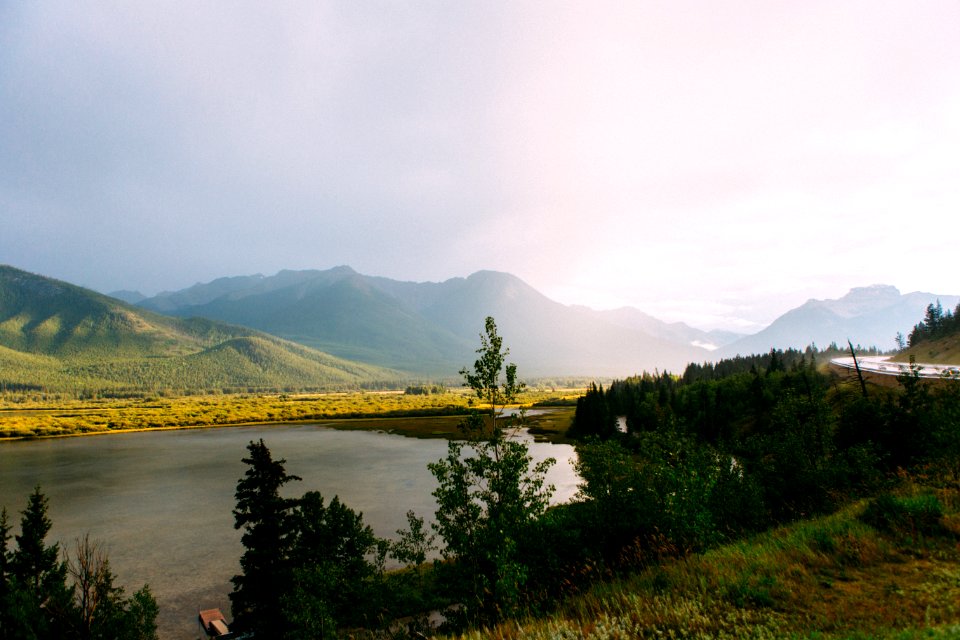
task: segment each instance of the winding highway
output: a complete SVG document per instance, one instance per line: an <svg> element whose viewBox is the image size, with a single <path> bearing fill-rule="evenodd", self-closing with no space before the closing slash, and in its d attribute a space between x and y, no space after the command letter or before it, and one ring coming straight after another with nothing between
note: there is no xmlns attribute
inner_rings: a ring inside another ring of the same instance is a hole
<svg viewBox="0 0 960 640"><path fill-rule="evenodd" d="M910 372L910 363L892 362L889 356L866 356L857 358L861 371L895 376ZM914 363L918 374L921 378L942 378L960 380L960 365L946 364ZM847 369L855 369L853 357L833 358L830 364Z"/></svg>

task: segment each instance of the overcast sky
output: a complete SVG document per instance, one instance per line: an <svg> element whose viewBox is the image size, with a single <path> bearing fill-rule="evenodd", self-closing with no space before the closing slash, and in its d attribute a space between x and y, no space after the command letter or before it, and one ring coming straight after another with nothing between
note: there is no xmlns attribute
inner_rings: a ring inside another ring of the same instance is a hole
<svg viewBox="0 0 960 640"><path fill-rule="evenodd" d="M823 1L505 2L88 2L0 2L0 262L104 291L136 288L149 295L224 276L349 265L362 273L416 281L439 281L485 269L509 271L556 300L602 308L631 305L666 320L684 320L697 326L754 329L811 297L836 299L852 287L884 282L908 291L960 294L960 1Z"/></svg>

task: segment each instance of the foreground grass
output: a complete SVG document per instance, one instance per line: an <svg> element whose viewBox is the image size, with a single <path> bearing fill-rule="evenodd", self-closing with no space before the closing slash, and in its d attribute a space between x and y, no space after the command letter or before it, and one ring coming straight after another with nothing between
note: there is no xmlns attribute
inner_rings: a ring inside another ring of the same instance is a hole
<svg viewBox="0 0 960 640"><path fill-rule="evenodd" d="M864 639L869 638L960 638L960 493L956 487L925 488L910 484L901 489L906 494L927 493L936 495L945 510L935 533L925 535L905 529L895 533L879 531L859 520L867 502L857 503L836 514L791 525L740 542L652 567L626 578L596 585L585 593L572 598L548 618L513 621L491 629L471 632L460 637L472 640L491 638L503 640L531 639L726 638Z"/></svg>
<svg viewBox="0 0 960 640"><path fill-rule="evenodd" d="M365 392L291 395L220 395L167 398L86 400L61 400L51 403L40 401L15 401L0 398L0 438L32 438L105 433L136 430L207 427L252 424L325 421L339 428L376 429L420 437L448 437L457 433L457 424L473 404L473 396L465 391L456 390L441 394L419 395L385 392ZM573 408L565 408L539 418L543 435L559 440L568 425ZM580 390L565 392L530 391L521 398L524 406L568 395L576 398Z"/></svg>

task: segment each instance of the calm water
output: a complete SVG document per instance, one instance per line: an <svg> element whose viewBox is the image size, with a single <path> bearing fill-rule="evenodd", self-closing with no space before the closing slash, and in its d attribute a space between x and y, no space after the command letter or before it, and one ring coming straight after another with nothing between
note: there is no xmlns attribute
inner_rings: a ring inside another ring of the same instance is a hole
<svg viewBox="0 0 960 640"><path fill-rule="evenodd" d="M385 538L406 525L405 512L410 509L431 520L435 482L425 465L446 455L446 441L417 439L375 432L335 430L317 425L288 425L120 434L94 437L6 443L0 446L0 507L5 505L16 528L29 493L38 483L49 500L53 528L49 539L71 548L75 539L85 533L106 543L112 569L129 594L148 582L161 608L160 623L161 639L199 638L196 610L219 606L229 618L229 579L238 572L242 549L232 516L235 484L244 472L247 442L263 438L275 458L285 458L287 471L304 479L289 486L291 496L318 489L328 500L337 494L352 509L363 512L364 521ZM553 502L566 501L576 492L577 478L572 468L572 447L531 442L531 455L538 461L550 456L558 459L547 480L557 487Z"/></svg>

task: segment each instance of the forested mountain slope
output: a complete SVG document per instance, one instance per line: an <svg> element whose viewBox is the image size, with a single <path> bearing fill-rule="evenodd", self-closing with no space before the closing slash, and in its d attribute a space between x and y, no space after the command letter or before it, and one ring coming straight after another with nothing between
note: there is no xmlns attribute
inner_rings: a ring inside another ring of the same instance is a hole
<svg viewBox="0 0 960 640"><path fill-rule="evenodd" d="M420 374L450 376L474 357L472 346L482 328L483 317L494 316L514 346L511 356L528 375L624 375L647 369L682 368L689 360L702 360L710 353L667 335L655 337L641 328L612 321L594 311L560 304L547 298L512 274L484 270L465 278L453 278L440 283L414 283L358 274L347 266L323 271L283 271L271 277L255 276L222 279L140 302L142 307L160 309L183 317L200 316L249 326L338 355Z"/></svg>
<svg viewBox="0 0 960 640"><path fill-rule="evenodd" d="M198 318L186 319L167 317L75 285L0 265L0 387L7 389L39 389L76 392L137 392L163 390L282 389L356 388L397 378L397 373L347 361L249 329Z"/></svg>

